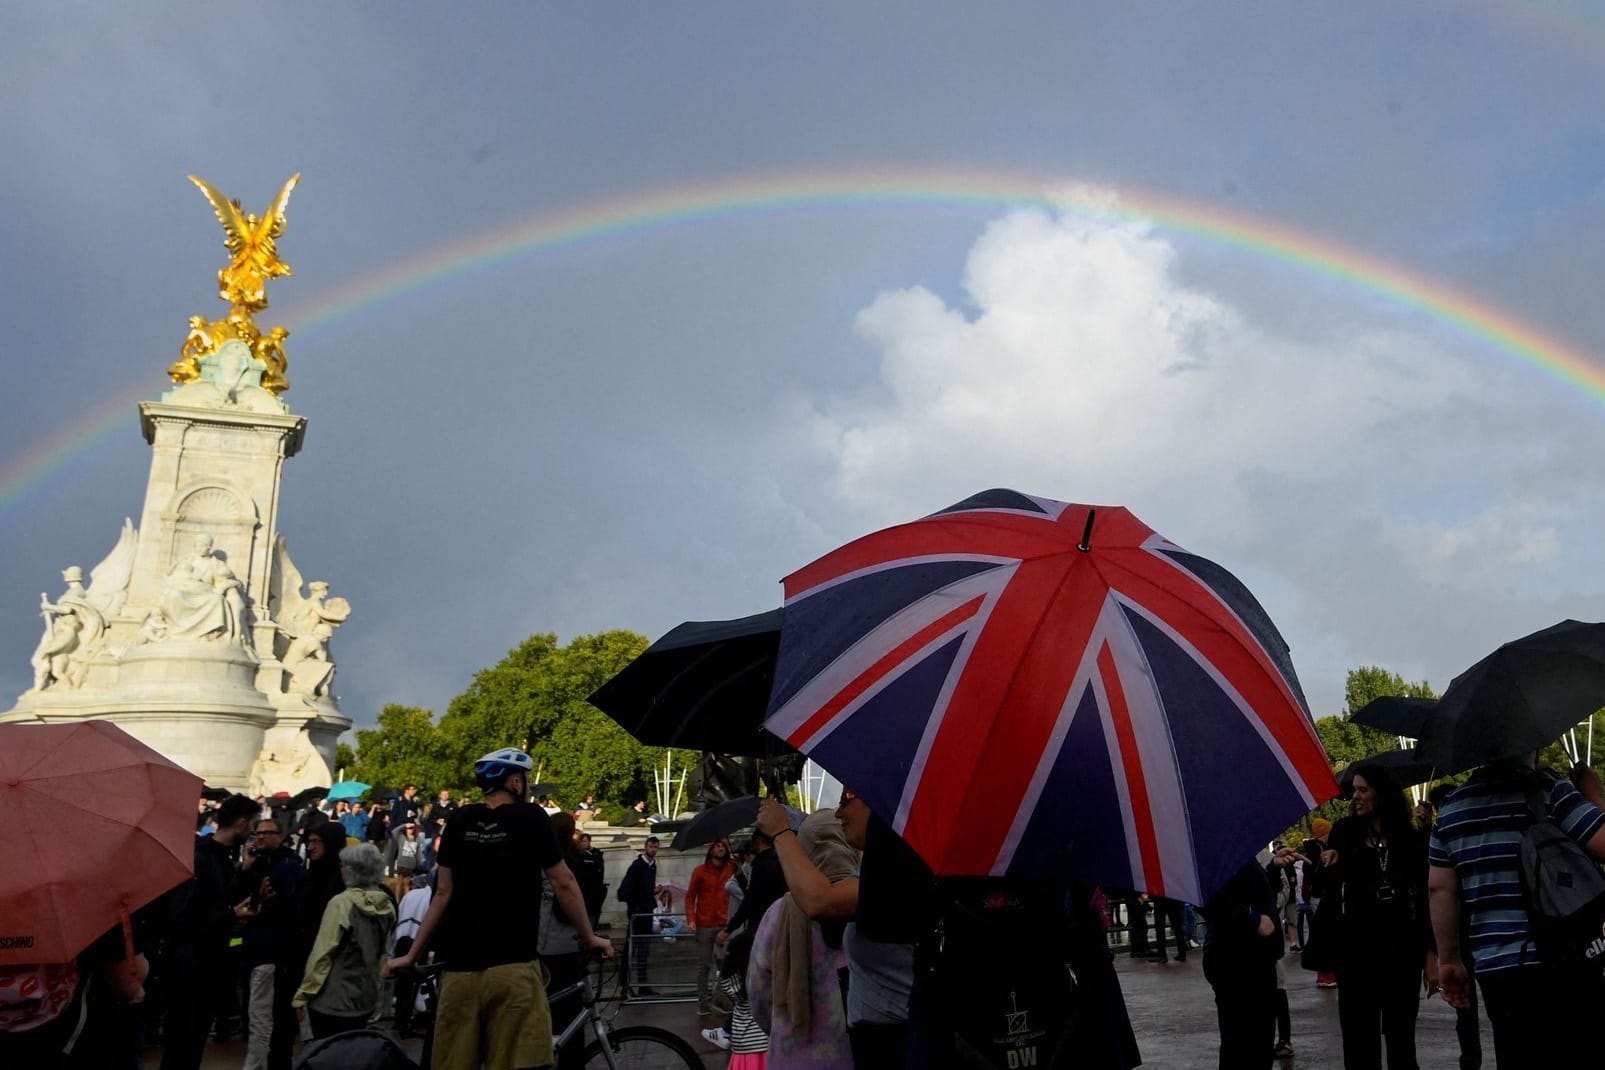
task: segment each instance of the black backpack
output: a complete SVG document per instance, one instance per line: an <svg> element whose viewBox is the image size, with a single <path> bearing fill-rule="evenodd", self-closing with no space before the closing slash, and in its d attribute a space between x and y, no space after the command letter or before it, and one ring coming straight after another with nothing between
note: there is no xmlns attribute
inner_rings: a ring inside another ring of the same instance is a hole
<svg viewBox="0 0 1605 1070"><path fill-rule="evenodd" d="M307 1044L294 1063L294 1070L417 1070L418 1064L409 1058L394 1036L376 1029L362 1029L332 1035Z"/></svg>
<svg viewBox="0 0 1605 1070"><path fill-rule="evenodd" d="M1535 945L1544 964L1564 970L1597 974L1605 970L1605 878L1594 858L1550 819L1544 797L1536 789L1528 791L1527 800L1533 820L1520 841L1520 871Z"/></svg>
<svg viewBox="0 0 1605 1070"><path fill-rule="evenodd" d="M922 1066L1010 1070L1026 1067L1057 1067L1066 1065L1078 983L1070 965L1071 952L1064 886L1051 883L989 878L949 878L936 882L934 926L916 950L916 985L910 1021Z"/></svg>

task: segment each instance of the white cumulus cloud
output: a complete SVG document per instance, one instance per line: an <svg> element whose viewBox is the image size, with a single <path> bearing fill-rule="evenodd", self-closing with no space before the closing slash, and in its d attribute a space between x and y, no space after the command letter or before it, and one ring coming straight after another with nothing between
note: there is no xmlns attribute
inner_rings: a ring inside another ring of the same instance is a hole
<svg viewBox="0 0 1605 1070"><path fill-rule="evenodd" d="M1552 578L1580 533L1565 526L1566 482L1545 479L1542 443L1563 440L1578 421L1559 398L1553 424L1532 426L1535 386L1482 353L1468 353L1424 324L1418 333L1366 317L1364 300L1337 309L1305 338L1270 332L1177 270L1184 251L1164 232L1119 217L1021 210L988 225L967 255L961 303L919 287L881 294L859 313L854 326L875 364L861 391L809 399L786 421L823 482L805 507L855 530L913 517L992 485L1083 502L1125 504L1167 536L1228 565L1272 592L1270 609L1292 641L1315 652L1315 664L1300 663L1319 713L1337 712L1344 664L1364 658L1432 674L1440 684L1493 643L1580 611L1554 596ZM1462 414L1477 411L1474 433Z"/></svg>

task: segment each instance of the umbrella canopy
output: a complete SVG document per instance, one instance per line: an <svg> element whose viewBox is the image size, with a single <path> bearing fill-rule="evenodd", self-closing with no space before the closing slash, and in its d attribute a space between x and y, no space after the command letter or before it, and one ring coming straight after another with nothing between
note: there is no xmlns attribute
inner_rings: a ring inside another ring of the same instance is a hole
<svg viewBox="0 0 1605 1070"><path fill-rule="evenodd" d="M302 790L292 797L289 805L294 809L302 809L317 800L325 798L331 790L327 787L311 787Z"/></svg>
<svg viewBox="0 0 1605 1070"><path fill-rule="evenodd" d="M1403 788L1431 782L1443 775L1441 770L1418 756L1413 748L1386 751L1349 763L1339 774L1339 784L1342 794L1346 797L1352 794L1354 774L1362 766L1372 765L1381 767L1392 777L1396 785Z"/></svg>
<svg viewBox="0 0 1605 1070"><path fill-rule="evenodd" d="M743 796L720 803L701 812L687 822L677 831L671 846L677 850L683 850L727 838L739 830L752 827L755 823L761 801L755 796ZM797 810L787 807L793 829L800 829L804 816Z"/></svg>
<svg viewBox="0 0 1605 1070"><path fill-rule="evenodd" d="M193 875L196 801L202 781L108 722L87 721L71 724L0 726L0 809L17 835L7 837L5 866L0 867L0 917L7 940L0 942L0 966L67 962L121 919Z"/></svg>
<svg viewBox="0 0 1605 1070"><path fill-rule="evenodd" d="M587 699L641 742L651 746L677 747L750 757L767 757L790 749L761 728L767 709L779 644L781 613L780 609L732 620L684 622L663 636Z"/></svg>
<svg viewBox="0 0 1605 1070"><path fill-rule="evenodd" d="M994 489L926 518L858 539L786 578L782 636L768 728L813 758L882 814L939 875L1066 875L1200 903L1273 836L1337 790L1282 639L1252 594L1224 568L1166 541L1122 507L1086 507Z"/></svg>
<svg viewBox="0 0 1605 1070"><path fill-rule="evenodd" d="M1419 739L1427 720L1437 707L1439 700L1404 696L1382 696L1373 700L1349 717L1352 722L1411 739Z"/></svg>
<svg viewBox="0 0 1605 1070"><path fill-rule="evenodd" d="M202 786L199 796L209 801L219 802L230 797L233 793L229 789L218 787Z"/></svg>
<svg viewBox="0 0 1605 1070"><path fill-rule="evenodd" d="M1450 774L1540 749L1605 706L1605 624L1568 620L1505 644L1455 678L1422 729L1416 752Z"/></svg>
<svg viewBox="0 0 1605 1070"><path fill-rule="evenodd" d="M371 785L352 780L340 782L329 788L326 797L328 801L354 800L359 798L365 793L371 790Z"/></svg>

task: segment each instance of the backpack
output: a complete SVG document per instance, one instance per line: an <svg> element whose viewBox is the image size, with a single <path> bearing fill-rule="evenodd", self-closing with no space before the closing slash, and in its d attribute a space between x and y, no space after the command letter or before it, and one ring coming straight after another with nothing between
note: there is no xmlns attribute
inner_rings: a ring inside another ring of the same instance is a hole
<svg viewBox="0 0 1605 1070"><path fill-rule="evenodd" d="M332 1035L307 1044L294 1064L295 1070L417 1070L417 1065L390 1034L374 1029L362 1029Z"/></svg>
<svg viewBox="0 0 1605 1070"><path fill-rule="evenodd" d="M1573 839L1551 821L1543 799L1536 790L1528 790L1527 802L1534 821L1523 834L1519 847L1520 873L1535 945L1544 964L1562 969L1596 974L1605 969L1605 878L1595 860Z"/></svg>
<svg viewBox="0 0 1605 1070"><path fill-rule="evenodd" d="M1071 950L1064 887L1055 883L991 878L947 878L937 882L934 923L928 936L917 946L915 994L911 1003L911 1023L923 1065L986 1068L1056 1067L1067 1059L1078 985L1070 964Z"/></svg>

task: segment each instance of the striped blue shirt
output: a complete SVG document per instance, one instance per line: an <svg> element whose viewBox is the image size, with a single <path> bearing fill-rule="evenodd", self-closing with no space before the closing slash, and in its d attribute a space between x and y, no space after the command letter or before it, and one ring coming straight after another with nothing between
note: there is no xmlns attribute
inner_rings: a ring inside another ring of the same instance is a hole
<svg viewBox="0 0 1605 1070"><path fill-rule="evenodd" d="M1469 921L1469 949L1476 971L1484 974L1539 962L1521 884L1519 856L1520 840L1532 821L1526 793L1537 782L1547 787L1550 820L1579 843L1586 844L1605 824L1605 813L1593 805L1568 781L1548 771L1540 772L1541 783L1526 771L1483 770L1449 796L1441 810L1429 842L1429 864L1455 870L1460 888L1460 898Z"/></svg>

